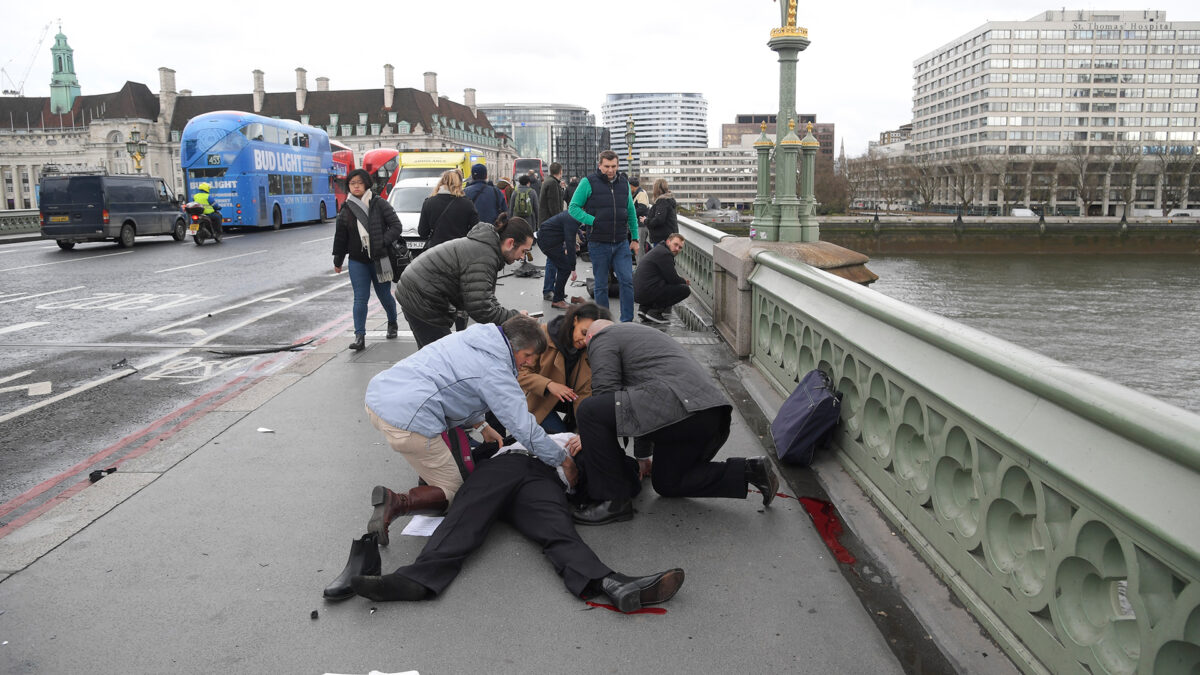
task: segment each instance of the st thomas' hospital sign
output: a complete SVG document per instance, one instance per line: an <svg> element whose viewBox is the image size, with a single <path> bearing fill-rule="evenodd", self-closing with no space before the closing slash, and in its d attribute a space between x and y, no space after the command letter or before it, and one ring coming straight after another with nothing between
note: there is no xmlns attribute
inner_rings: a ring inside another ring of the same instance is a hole
<svg viewBox="0 0 1200 675"><path fill-rule="evenodd" d="M1072 23L1072 30L1090 30L1094 31L1105 30L1173 30L1173 24L1167 23Z"/></svg>

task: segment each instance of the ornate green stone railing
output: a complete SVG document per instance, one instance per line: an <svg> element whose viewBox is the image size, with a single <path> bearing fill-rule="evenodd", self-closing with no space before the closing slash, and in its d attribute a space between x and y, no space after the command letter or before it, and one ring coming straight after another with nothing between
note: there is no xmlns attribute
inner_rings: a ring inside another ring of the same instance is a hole
<svg viewBox="0 0 1200 675"><path fill-rule="evenodd" d="M7 234L15 234L36 233L40 231L39 210L10 210L0 211L0 235Z"/></svg>
<svg viewBox="0 0 1200 675"><path fill-rule="evenodd" d="M685 247L676 258L676 264L681 275L691 281L693 296L700 300L711 313L715 305L714 291L713 247L723 239L733 236L683 216L678 218L680 232L685 238Z"/></svg>
<svg viewBox="0 0 1200 675"><path fill-rule="evenodd" d="M752 361L785 395L813 367L827 371L844 395L842 419L835 441L842 464L1025 672L1194 674L1200 670L1200 417L967 327L770 252L757 252L752 274Z"/></svg>

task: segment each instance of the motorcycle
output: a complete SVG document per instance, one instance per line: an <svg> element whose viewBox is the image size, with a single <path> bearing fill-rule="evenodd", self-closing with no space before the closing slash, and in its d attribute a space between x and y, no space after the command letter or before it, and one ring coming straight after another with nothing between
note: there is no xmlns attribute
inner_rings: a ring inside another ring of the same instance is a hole
<svg viewBox="0 0 1200 675"><path fill-rule="evenodd" d="M210 204L215 211L210 215L204 214L205 205L197 202L190 202L184 205L185 212L189 215L189 232L194 238L195 245L201 245L209 238L220 244L223 232L221 210L216 204Z"/></svg>

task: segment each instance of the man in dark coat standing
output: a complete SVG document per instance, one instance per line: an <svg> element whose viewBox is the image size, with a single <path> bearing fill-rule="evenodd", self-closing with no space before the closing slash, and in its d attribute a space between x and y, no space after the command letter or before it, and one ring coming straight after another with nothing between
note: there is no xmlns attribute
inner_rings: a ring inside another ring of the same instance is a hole
<svg viewBox="0 0 1200 675"><path fill-rule="evenodd" d="M586 482L586 497L593 502L574 512L576 523L594 525L632 519L635 485L629 479L624 451L618 442L618 436L634 437L642 475L650 473L655 491L665 497L720 497L745 499L751 484L762 494L764 506L769 505L778 491L778 479L765 456L712 461L730 433L732 407L698 362L672 337L646 325L595 320L588 331L588 355L593 373L593 395L581 402L577 414L580 435L568 442L568 452L579 451Z"/></svg>
<svg viewBox="0 0 1200 675"><path fill-rule="evenodd" d="M488 223L495 223L501 211L507 211L507 202L504 193L497 187L487 180L487 167L482 164L474 164L471 169L471 179L464 188L464 195L472 201L475 205L479 220Z"/></svg>

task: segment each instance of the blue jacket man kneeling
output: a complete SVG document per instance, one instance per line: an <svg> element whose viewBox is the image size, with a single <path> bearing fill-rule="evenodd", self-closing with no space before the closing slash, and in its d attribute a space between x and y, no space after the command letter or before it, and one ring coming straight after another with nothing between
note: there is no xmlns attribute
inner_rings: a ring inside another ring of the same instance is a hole
<svg viewBox="0 0 1200 675"><path fill-rule="evenodd" d="M551 467L561 466L569 481L574 483L578 472L571 457L545 433L527 407L526 398L516 378L520 367L534 363L547 346L545 333L533 318L518 314L501 324L478 324L433 342L371 379L366 392L366 409L371 423L384 434L391 448L402 455L427 484L400 495L383 486L375 486L371 497L375 509L368 524L368 532L376 534L381 544L388 544L388 525L397 516L415 513L441 513L452 500L464 481L450 450L441 434L457 426L479 429L485 440L502 442L503 438L486 423L485 414L490 410L511 435L540 460Z"/></svg>

